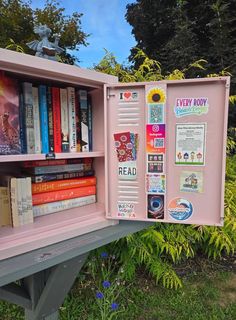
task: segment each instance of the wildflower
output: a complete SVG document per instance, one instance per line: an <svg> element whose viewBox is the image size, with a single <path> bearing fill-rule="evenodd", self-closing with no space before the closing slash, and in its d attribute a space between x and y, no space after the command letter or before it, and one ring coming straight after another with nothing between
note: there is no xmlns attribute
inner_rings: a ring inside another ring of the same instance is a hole
<svg viewBox="0 0 236 320"><path fill-rule="evenodd" d="M106 252L102 252L101 254L101 258L107 258L108 257L108 253Z"/></svg>
<svg viewBox="0 0 236 320"><path fill-rule="evenodd" d="M96 294L96 298L99 299L103 299L104 297L103 293L101 292L97 292Z"/></svg>
<svg viewBox="0 0 236 320"><path fill-rule="evenodd" d="M104 288L109 288L111 285L112 284L108 281L103 281L103 283L102 284Z"/></svg>
<svg viewBox="0 0 236 320"><path fill-rule="evenodd" d="M111 305L111 309L113 310L117 310L119 306L116 302L113 302Z"/></svg>

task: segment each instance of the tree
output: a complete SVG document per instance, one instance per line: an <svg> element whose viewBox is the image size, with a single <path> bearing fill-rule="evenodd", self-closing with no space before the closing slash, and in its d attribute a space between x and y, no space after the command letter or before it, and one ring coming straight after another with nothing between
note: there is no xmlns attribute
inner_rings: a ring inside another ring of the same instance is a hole
<svg viewBox="0 0 236 320"><path fill-rule="evenodd" d="M79 45L87 45L86 39L89 36L81 30L81 13L75 12L70 16L65 14L65 9L59 6L59 3L55 0L47 0L43 9L38 8L34 10L30 7L31 2L26 0L0 0L0 47L6 47L12 38L12 43L19 45L23 48L26 53L34 54L34 52L27 47L26 43L31 41L37 38L33 31L34 24L47 24L52 29L52 33L61 33L60 46L66 49L74 50L78 50ZM61 56L63 62L73 64L77 59L69 53L66 53Z"/></svg>

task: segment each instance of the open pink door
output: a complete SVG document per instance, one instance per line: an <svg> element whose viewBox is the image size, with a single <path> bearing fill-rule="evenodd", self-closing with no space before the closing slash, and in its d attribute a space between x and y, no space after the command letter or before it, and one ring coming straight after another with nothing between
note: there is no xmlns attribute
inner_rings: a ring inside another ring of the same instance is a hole
<svg viewBox="0 0 236 320"><path fill-rule="evenodd" d="M107 218L149 221L212 225L222 225L224 212L225 147L226 143L229 87L229 77L194 79L176 81L166 81L147 83L120 84L106 87L105 92L106 190L106 208Z"/></svg>

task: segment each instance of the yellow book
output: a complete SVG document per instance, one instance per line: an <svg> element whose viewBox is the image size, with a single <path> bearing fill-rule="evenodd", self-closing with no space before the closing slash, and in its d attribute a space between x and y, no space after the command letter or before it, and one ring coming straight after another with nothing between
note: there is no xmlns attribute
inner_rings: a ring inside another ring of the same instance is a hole
<svg viewBox="0 0 236 320"><path fill-rule="evenodd" d="M11 216L11 211L9 197L9 192L7 187L0 187L0 226L12 225Z"/></svg>

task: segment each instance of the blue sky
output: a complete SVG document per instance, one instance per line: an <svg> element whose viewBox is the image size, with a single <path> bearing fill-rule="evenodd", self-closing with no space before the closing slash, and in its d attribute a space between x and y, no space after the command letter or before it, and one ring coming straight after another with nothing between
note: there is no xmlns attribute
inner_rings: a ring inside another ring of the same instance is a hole
<svg viewBox="0 0 236 320"><path fill-rule="evenodd" d="M85 68L90 67L99 62L104 55L104 48L113 53L116 57L119 63L127 62L127 59L130 53L130 49L136 44L135 40L131 33L131 26L125 21L126 5L129 3L134 3L136 0L61 0L60 3L66 10L66 14L70 14L75 11L83 13L82 22L82 29L86 34L91 34L88 38L89 45L87 47L81 46L78 55L80 61L79 65ZM44 6L45 1L41 0L32 0L32 7L35 8Z"/></svg>

